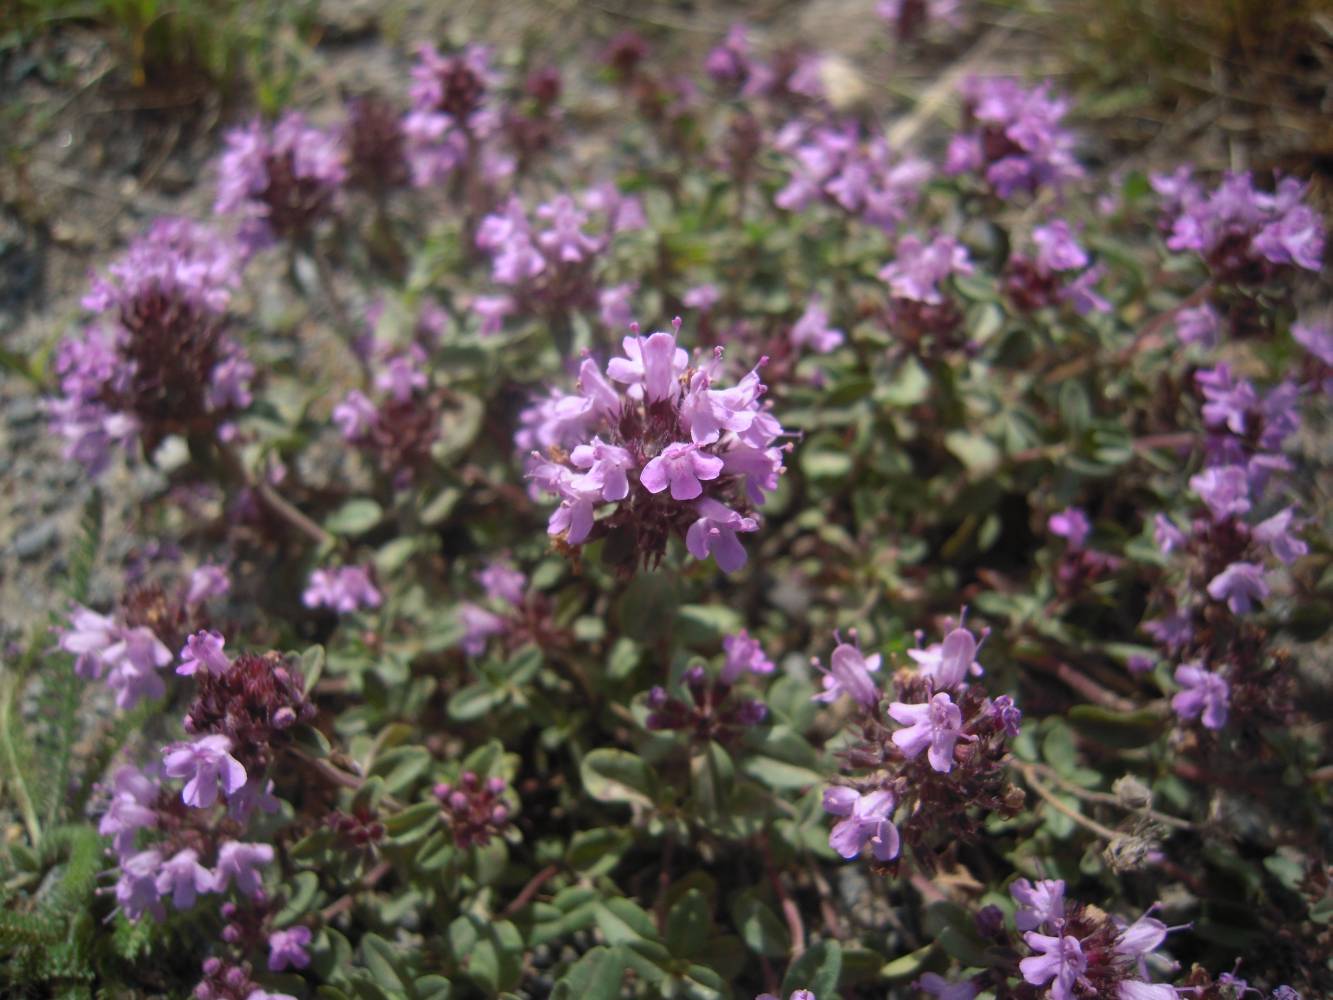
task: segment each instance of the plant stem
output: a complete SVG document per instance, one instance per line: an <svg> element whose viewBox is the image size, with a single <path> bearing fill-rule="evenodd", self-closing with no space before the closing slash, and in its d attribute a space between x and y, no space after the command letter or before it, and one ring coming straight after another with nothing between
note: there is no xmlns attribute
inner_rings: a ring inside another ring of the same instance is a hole
<svg viewBox="0 0 1333 1000"><path fill-rule="evenodd" d="M4 755L4 763L9 775L9 781L29 835L31 845L35 848L41 844L41 828L33 802L21 770L18 754L13 742L10 726L12 717L11 708L14 691L14 682L8 679L0 688L0 750Z"/></svg>
<svg viewBox="0 0 1333 1000"><path fill-rule="evenodd" d="M1087 817L1061 800L1036 777L1033 765L1021 763L1018 767L1026 782L1048 805L1077 824L1105 839L1110 842L1121 836L1119 832L1103 825Z"/></svg>

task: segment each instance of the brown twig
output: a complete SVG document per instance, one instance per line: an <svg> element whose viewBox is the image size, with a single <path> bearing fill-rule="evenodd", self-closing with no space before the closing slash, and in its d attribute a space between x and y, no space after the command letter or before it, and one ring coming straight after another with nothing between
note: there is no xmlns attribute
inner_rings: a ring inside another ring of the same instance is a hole
<svg viewBox="0 0 1333 1000"><path fill-rule="evenodd" d="M550 864L535 874L500 914L502 918L509 918L520 911L529 904L545 883L560 872L560 867L555 864Z"/></svg>
<svg viewBox="0 0 1333 1000"><path fill-rule="evenodd" d="M805 952L805 932L799 908L787 889L780 874L774 866L769 846L766 839L764 843L765 867L770 884L779 900L791 941L790 952L790 960L795 961Z"/></svg>
<svg viewBox="0 0 1333 1000"><path fill-rule="evenodd" d="M263 504L270 512L296 529L321 546L331 546L337 543L335 537L284 498L269 484L249 473L239 455L230 444L219 444L220 453L230 475L255 493Z"/></svg>
<svg viewBox="0 0 1333 1000"><path fill-rule="evenodd" d="M1164 825L1179 829L1190 830L1196 828L1193 823L1155 810L1151 808L1136 807L1124 802L1114 794L1087 789L1077 785L1060 775L1055 769L1041 763L1031 763L1026 766L1038 771L1065 791L1087 801L1111 805L1133 814L1149 818Z"/></svg>
<svg viewBox="0 0 1333 1000"><path fill-rule="evenodd" d="M1078 825L1109 841L1115 840L1121 836L1119 832L1103 825L1087 817L1061 800L1053 791L1042 783L1036 776L1034 767L1030 764L1018 764L1018 769L1029 786L1051 807Z"/></svg>
<svg viewBox="0 0 1333 1000"><path fill-rule="evenodd" d="M320 915L322 922L327 923L334 917L350 909L355 904L355 896L359 893L372 888L393 868L388 861L382 861L368 872L353 889L321 910Z"/></svg>

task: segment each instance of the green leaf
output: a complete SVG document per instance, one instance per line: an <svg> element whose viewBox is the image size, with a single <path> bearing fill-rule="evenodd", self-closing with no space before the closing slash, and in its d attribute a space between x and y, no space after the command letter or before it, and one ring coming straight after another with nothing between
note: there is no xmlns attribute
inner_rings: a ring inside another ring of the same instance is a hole
<svg viewBox="0 0 1333 1000"><path fill-rule="evenodd" d="M790 965L782 983L781 996L788 998L793 991L803 989L811 991L819 998L833 995L837 985L842 963L842 952L838 942L830 940L820 942L809 949Z"/></svg>
<svg viewBox="0 0 1333 1000"><path fill-rule="evenodd" d="M383 516L382 507L375 501L368 498L354 498L347 501L325 521L325 528L334 534L353 536L364 533L379 524Z"/></svg>
<svg viewBox="0 0 1333 1000"><path fill-rule="evenodd" d="M598 748L585 755L580 768L581 778L586 792L597 801L630 803L645 807L653 806L656 793L656 780L648 766L641 758L629 752L612 748Z"/></svg>
<svg viewBox="0 0 1333 1000"><path fill-rule="evenodd" d="M406 990L407 977L402 973L401 958L401 951L382 938L372 933L368 933L362 938L361 947L365 967L370 971L376 985L384 988L402 992Z"/></svg>
<svg viewBox="0 0 1333 1000"><path fill-rule="evenodd" d="M697 889L691 889L684 893L671 909L667 916L666 939L667 947L673 956L686 959L697 957L707 942L712 932L711 908L705 894Z"/></svg>
<svg viewBox="0 0 1333 1000"><path fill-rule="evenodd" d="M775 912L750 889L734 895L730 908L732 922L749 948L758 954L772 958L785 956L790 948L790 938L785 925Z"/></svg>
<svg viewBox="0 0 1333 1000"><path fill-rule="evenodd" d="M626 636L643 642L649 642L670 633L675 623L678 600L674 576L664 573L647 573L636 576L626 588L617 605L619 625Z"/></svg>
<svg viewBox="0 0 1333 1000"><path fill-rule="evenodd" d="M495 707L505 700L505 693L495 691L488 683L480 681L468 685L458 690L450 697L447 710L450 718L458 722L470 722L484 717L491 713Z"/></svg>
<svg viewBox="0 0 1333 1000"><path fill-rule="evenodd" d="M614 827L597 827L592 829L578 831L571 837L566 855L566 863L574 870L589 876L605 875L611 872L634 841L630 831Z"/></svg>
<svg viewBox="0 0 1333 1000"><path fill-rule="evenodd" d="M556 984L551 994L551 1000L619 1000L622 982L628 965L623 949L597 946L585 953Z"/></svg>
<svg viewBox="0 0 1333 1000"><path fill-rule="evenodd" d="M905 980L915 976L920 972L936 946L934 942L887 963L880 968L880 975L884 978L897 981Z"/></svg>
<svg viewBox="0 0 1333 1000"><path fill-rule="evenodd" d="M946 448L975 476L988 475L998 468L1001 457L999 449L986 437L961 430L953 430L944 435Z"/></svg>
<svg viewBox="0 0 1333 1000"><path fill-rule="evenodd" d="M392 795L404 794L430 766L432 762L431 754L422 746L405 746L392 749L377 757L369 773L383 776L386 792Z"/></svg>
<svg viewBox="0 0 1333 1000"><path fill-rule="evenodd" d="M644 910L632 901L623 897L614 897L594 904L595 921L609 945L657 940L657 934L651 918Z"/></svg>

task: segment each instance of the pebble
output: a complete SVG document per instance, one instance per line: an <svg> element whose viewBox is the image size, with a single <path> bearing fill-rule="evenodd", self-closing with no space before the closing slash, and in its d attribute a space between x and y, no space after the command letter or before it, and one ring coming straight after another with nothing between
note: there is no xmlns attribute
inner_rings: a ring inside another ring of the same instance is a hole
<svg viewBox="0 0 1333 1000"><path fill-rule="evenodd" d="M40 522L21 531L14 539L12 546L14 554L21 560L27 561L36 557L52 546L57 537L56 523L48 520Z"/></svg>

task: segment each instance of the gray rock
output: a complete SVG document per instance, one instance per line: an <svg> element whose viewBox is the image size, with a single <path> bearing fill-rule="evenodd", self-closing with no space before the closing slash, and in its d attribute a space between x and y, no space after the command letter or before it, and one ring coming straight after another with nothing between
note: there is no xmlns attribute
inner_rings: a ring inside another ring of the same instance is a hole
<svg viewBox="0 0 1333 1000"><path fill-rule="evenodd" d="M21 560L32 560L52 546L58 536L55 521L48 520L40 522L21 531L15 538L12 545L14 554Z"/></svg>

